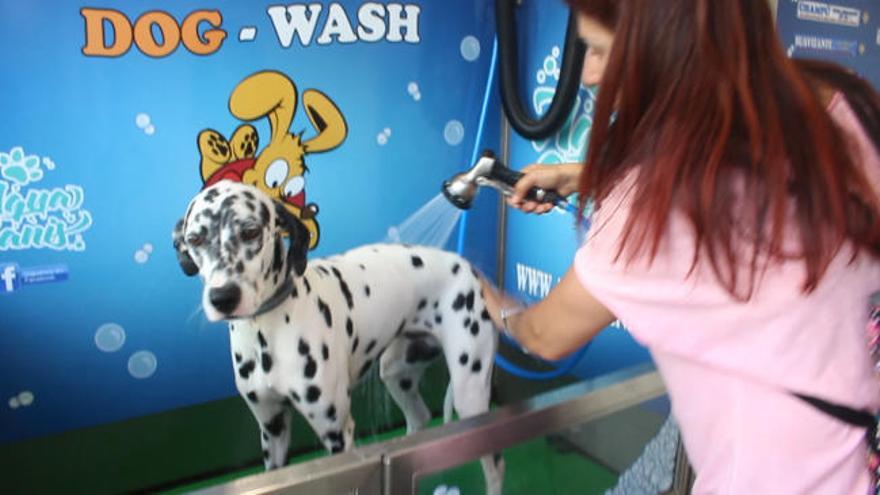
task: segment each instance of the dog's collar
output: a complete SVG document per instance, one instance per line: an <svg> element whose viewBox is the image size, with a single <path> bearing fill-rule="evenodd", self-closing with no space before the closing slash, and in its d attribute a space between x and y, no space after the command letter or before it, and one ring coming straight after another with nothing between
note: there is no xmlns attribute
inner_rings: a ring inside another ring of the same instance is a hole
<svg viewBox="0 0 880 495"><path fill-rule="evenodd" d="M276 308L290 295L294 287L293 277L289 274L285 280L272 296L262 303L262 305L253 314L247 317L255 317L268 312Z"/></svg>

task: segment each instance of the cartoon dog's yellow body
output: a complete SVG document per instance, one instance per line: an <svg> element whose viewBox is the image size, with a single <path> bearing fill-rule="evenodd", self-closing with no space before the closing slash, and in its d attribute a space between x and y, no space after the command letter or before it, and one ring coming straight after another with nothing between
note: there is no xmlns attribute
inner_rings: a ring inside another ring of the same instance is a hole
<svg viewBox="0 0 880 495"><path fill-rule="evenodd" d="M310 89L303 92L302 99L306 114L317 135L303 142L300 135L292 134L289 129L296 111L298 95L295 84L283 73L272 71L254 73L242 81L233 91L229 100L229 109L236 118L250 122L266 117L269 121L271 135L268 144L257 154L259 139L256 129L250 124L241 124L227 141L221 133L211 129L205 129L199 133L197 142L201 158L200 169L205 187L225 178L256 186L274 199L283 203L287 209L303 221L311 236L309 246L312 250L319 242L320 230L316 217L318 210L316 203L306 203L304 174L308 169L304 162L305 155L333 150L345 140L348 130L344 117L333 101L321 91Z"/></svg>

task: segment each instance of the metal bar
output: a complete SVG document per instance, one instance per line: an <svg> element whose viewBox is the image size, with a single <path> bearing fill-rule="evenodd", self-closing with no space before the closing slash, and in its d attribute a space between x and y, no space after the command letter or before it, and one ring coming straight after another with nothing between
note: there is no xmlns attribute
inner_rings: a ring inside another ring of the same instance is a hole
<svg viewBox="0 0 880 495"><path fill-rule="evenodd" d="M347 452L302 463L271 471L238 479L227 483L195 492L200 495L214 495L245 494L252 495L275 494L310 495L319 494L338 494L355 493L359 495L381 495L382 479L382 460L385 449L381 444L373 444Z"/></svg>
<svg viewBox="0 0 880 495"><path fill-rule="evenodd" d="M419 478L502 450L531 439L591 421L659 396L666 393L662 381L657 372L650 372L608 387L591 391L591 384L576 384L512 406L505 407L489 413L392 441L385 459L385 494L416 493Z"/></svg>
<svg viewBox="0 0 880 495"><path fill-rule="evenodd" d="M662 381L651 365L642 365L558 389L516 404L502 407L485 414L425 430L384 442L365 446L351 451L244 478L198 492L203 495L250 494L305 494L328 493L387 494L414 493L419 477L470 461L532 439L588 422L655 398L665 393Z"/></svg>

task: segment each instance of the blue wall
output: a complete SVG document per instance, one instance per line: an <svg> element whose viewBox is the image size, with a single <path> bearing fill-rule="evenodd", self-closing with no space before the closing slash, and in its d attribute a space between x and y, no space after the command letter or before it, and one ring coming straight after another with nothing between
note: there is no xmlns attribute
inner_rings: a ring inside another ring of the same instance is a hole
<svg viewBox="0 0 880 495"><path fill-rule="evenodd" d="M196 137L201 130L212 127L228 137L239 123L226 106L231 92L249 74L268 69L284 72L302 90L316 87L336 103L348 124L348 135L337 149L305 156L307 199L320 205L321 240L312 256L336 253L360 244L382 240L387 232L438 194L441 181L467 166L471 154L494 31L491 2L464 0L406 3L418 7L418 41L362 41L301 44L296 37L290 47L282 47L266 9L277 2L211 2L211 8L220 11L227 37L213 54L195 55L182 45L167 57L149 57L134 46L117 58L84 55L86 28L80 9L94 5L45 0L28 2L0 0L0 44L6 69L0 103L5 115L0 125L0 273L16 274L9 293L0 280L0 443L159 412L235 394L225 326L208 324L199 310L200 282L181 275L170 245L170 230L201 185ZM179 22L192 12L205 7L204 1L156 2L109 2L132 22L148 11L162 10ZM474 235L468 240L468 251L491 275L495 237ZM60 265L63 273L56 282L20 284L25 271ZM53 208L40 210L37 202L16 214L17 197L54 195ZM19 234L48 226L67 228L60 236L22 242ZM316 133L300 108L289 130L307 139ZM494 224L494 208L475 211L474 229ZM348 20L357 30L359 1L340 1ZM314 38L324 29L332 2L323 2ZM269 139L268 123L263 119L255 123L263 148ZM244 27L257 28L254 41L239 41Z"/></svg>
<svg viewBox="0 0 880 495"><path fill-rule="evenodd" d="M538 301L554 286L570 267L580 239L573 215L560 209L541 216L529 215L510 209L507 224L507 237L504 273L506 290L527 301ZM543 114L549 106L559 77L568 11L561 2L524 2L517 14L519 33L521 99L532 114ZM586 152L597 88L582 88L575 106L564 128L551 138L541 141L530 141L512 133L510 167L518 169L532 163L558 163L581 162ZM635 342L623 328L614 325L596 336L573 373L581 377L591 377L649 360L648 352Z"/></svg>

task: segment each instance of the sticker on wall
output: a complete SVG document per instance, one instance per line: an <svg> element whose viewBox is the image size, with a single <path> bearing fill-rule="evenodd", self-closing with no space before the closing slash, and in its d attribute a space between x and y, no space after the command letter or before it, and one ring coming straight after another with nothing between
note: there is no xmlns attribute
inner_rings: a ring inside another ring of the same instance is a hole
<svg viewBox="0 0 880 495"><path fill-rule="evenodd" d="M59 251L85 251L86 245L83 235L92 225L92 215L83 208L85 193L81 186L69 184L62 187L46 188L33 187L44 179L47 171L54 170L55 164L50 158L27 154L22 147L14 147L8 152L0 152L0 251L35 249L49 249Z"/></svg>
<svg viewBox="0 0 880 495"><path fill-rule="evenodd" d="M253 185L284 205L290 212L301 220L310 233L310 249L314 249L319 242L320 232L317 217L319 209L317 203L307 203L305 174L308 169L304 161L306 155L331 151L343 143L348 133L348 127L342 112L328 96L316 89L307 89L302 94L302 107L317 134L309 139L302 140L302 133L296 134L290 131L298 101L296 84L286 75L275 71L262 71L248 76L232 90L227 107L234 116L242 121L251 122L266 118L271 126L265 147L259 149L260 138L254 126L246 123L238 126L228 139L215 129L203 129L196 138L201 159L200 164L201 177L205 188L221 180L229 180Z"/></svg>
<svg viewBox="0 0 880 495"><path fill-rule="evenodd" d="M0 265L0 294L10 294L18 291L25 286L40 284L61 282L68 280L68 267L63 264L29 267L24 268L15 263L4 263Z"/></svg>

